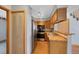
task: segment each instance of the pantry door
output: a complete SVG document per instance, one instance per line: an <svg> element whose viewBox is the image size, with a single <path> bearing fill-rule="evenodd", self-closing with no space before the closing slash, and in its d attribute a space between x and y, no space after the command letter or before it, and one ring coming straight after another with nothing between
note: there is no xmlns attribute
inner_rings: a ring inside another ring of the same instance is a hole
<svg viewBox="0 0 79 59"><path fill-rule="evenodd" d="M12 53L17 54L24 54L25 52L25 12L23 11L13 11L11 12L12 16Z"/></svg>

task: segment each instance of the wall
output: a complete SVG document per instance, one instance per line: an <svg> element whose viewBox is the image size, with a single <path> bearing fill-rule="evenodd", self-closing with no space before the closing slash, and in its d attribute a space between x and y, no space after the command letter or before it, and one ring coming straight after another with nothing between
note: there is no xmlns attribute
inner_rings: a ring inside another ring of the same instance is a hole
<svg viewBox="0 0 79 59"><path fill-rule="evenodd" d="M5 40L6 40L6 20L0 19L0 41ZM0 17L5 17L6 19L6 11L2 10L0 10Z"/></svg>
<svg viewBox="0 0 79 59"><path fill-rule="evenodd" d="M67 11L67 19L69 19L69 30L70 28L69 32L74 34L70 36L69 35L68 42L68 47L67 50L68 48L68 53L72 53L72 45L75 44L79 45L79 21L78 21L74 18L71 16L70 17L70 13L73 13L73 11L79 8L79 5L68 5L67 8L68 6Z"/></svg>
<svg viewBox="0 0 79 59"><path fill-rule="evenodd" d="M79 21L78 21L74 18L71 16L70 17L70 13L73 13L73 11L79 8L79 5L71 5L73 6L68 6L68 12L67 16L70 22L70 33L74 33L75 34L71 36L72 44L78 44L79 46Z"/></svg>
<svg viewBox="0 0 79 59"><path fill-rule="evenodd" d="M56 30L64 34L69 34L69 20L67 18L67 20L60 23L58 23L58 30Z"/></svg>
<svg viewBox="0 0 79 59"><path fill-rule="evenodd" d="M6 40L6 20L0 20L0 41L5 40Z"/></svg>
<svg viewBox="0 0 79 59"><path fill-rule="evenodd" d="M27 38L27 53L32 53L32 24L31 13L29 7L28 7L27 20L27 26L26 30L27 28L27 34L26 32ZM26 5L25 7L27 7Z"/></svg>

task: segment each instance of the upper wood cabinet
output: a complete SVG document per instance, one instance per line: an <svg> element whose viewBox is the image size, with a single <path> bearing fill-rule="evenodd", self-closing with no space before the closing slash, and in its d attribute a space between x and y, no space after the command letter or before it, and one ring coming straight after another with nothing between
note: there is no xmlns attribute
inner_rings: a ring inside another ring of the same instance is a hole
<svg viewBox="0 0 79 59"><path fill-rule="evenodd" d="M50 28L50 21L48 20L49 21L45 21L45 26L46 28Z"/></svg>
<svg viewBox="0 0 79 59"><path fill-rule="evenodd" d="M58 16L57 11L58 10L56 10L50 19L49 22L50 27L54 25L54 24L57 20L57 14Z"/></svg>
<svg viewBox="0 0 79 59"><path fill-rule="evenodd" d="M66 20L67 18L66 13L67 15L67 8L60 8L58 9L57 10L57 21L55 22L59 22L63 20Z"/></svg>
<svg viewBox="0 0 79 59"><path fill-rule="evenodd" d="M67 19L67 15L66 17L67 12L67 8L58 8L54 13L50 19L50 26L54 25L55 23L59 23Z"/></svg>
<svg viewBox="0 0 79 59"><path fill-rule="evenodd" d="M52 17L52 22L50 23L54 24L58 19L57 20L58 15L57 10L56 11Z"/></svg>

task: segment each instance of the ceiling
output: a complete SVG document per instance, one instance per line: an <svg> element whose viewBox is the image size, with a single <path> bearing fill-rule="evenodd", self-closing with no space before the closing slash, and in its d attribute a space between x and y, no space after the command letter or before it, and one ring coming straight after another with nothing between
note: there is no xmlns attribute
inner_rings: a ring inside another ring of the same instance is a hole
<svg viewBox="0 0 79 59"><path fill-rule="evenodd" d="M35 19L36 18L40 18L46 20L48 19L46 18L49 18L51 14L52 14L54 9L55 9L56 6L54 5L32 5L31 7L30 5L32 17Z"/></svg>

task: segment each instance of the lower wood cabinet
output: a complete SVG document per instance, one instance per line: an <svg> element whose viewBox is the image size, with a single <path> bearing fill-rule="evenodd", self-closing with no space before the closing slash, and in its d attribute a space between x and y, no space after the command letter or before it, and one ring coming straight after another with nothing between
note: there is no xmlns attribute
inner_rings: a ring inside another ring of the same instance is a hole
<svg viewBox="0 0 79 59"><path fill-rule="evenodd" d="M66 54L67 52L67 41L60 41L50 40L49 43L49 53L52 54Z"/></svg>

